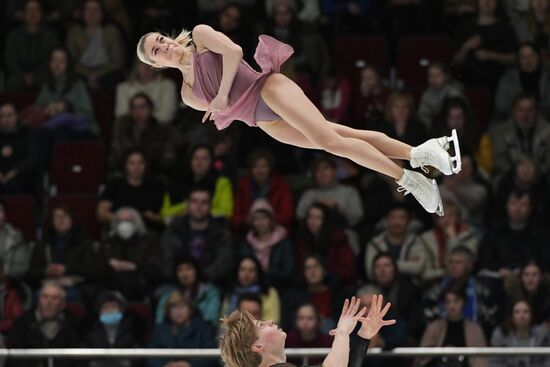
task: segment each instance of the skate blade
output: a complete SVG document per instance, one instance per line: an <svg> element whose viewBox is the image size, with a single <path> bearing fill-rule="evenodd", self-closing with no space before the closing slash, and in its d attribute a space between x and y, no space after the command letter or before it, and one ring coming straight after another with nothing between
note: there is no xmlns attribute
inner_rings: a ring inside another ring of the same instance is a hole
<svg viewBox="0 0 550 367"><path fill-rule="evenodd" d="M438 196L438 205L434 213L441 217L444 216L444 210L441 197L437 183L435 180L432 180L432 184L434 187Z"/></svg>
<svg viewBox="0 0 550 367"><path fill-rule="evenodd" d="M454 148L455 154L455 156L451 157L450 158L451 169L452 173L459 173L461 170L461 158L460 147L456 129L453 129L450 137L447 137L447 140L448 144L452 143Z"/></svg>

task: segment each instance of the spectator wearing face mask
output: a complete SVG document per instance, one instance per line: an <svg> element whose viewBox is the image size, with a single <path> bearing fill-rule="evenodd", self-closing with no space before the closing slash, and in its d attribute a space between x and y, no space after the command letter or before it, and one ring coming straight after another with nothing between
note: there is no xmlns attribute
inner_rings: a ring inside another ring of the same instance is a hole
<svg viewBox="0 0 550 367"><path fill-rule="evenodd" d="M115 212L111 225L111 230L109 236L100 246L100 253L102 258L106 282L114 289L118 290L127 298L131 300L142 300L147 293L149 287L153 286L161 271L160 254L160 247L156 245L156 236L147 232L146 228L140 215L135 209L124 207Z"/></svg>
<svg viewBox="0 0 550 367"><path fill-rule="evenodd" d="M128 312L125 298L118 291L104 291L97 296L96 301L96 306L97 316L83 340L82 347L87 348L135 348L140 346L140 341L142 334L139 323L132 313ZM96 360L91 360L85 365L88 367L133 367L138 365L137 361L129 359L100 359Z"/></svg>

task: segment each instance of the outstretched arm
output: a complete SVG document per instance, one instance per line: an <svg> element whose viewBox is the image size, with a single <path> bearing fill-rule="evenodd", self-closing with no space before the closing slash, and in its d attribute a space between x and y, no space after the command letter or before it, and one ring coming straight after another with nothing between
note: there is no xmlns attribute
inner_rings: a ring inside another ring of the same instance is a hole
<svg viewBox="0 0 550 367"><path fill-rule="evenodd" d="M349 358L350 344L350 340L349 335L354 329L358 321L362 316L366 310L365 306L359 311L360 301L354 297L352 297L351 302L346 298L336 329L333 330L332 334L335 337L332 345L331 350L323 362L322 367L342 366L346 366Z"/></svg>
<svg viewBox="0 0 550 367"><path fill-rule="evenodd" d="M394 319L388 320L382 320L389 310L391 304L389 302L382 310L383 300L383 295L373 295L371 306L368 315L365 317L358 317L362 325L356 336L352 337L350 344L349 359L348 367L359 367L363 366L370 339L374 337L383 326L392 325L396 322ZM330 331L330 335L335 335L336 329Z"/></svg>
<svg viewBox="0 0 550 367"><path fill-rule="evenodd" d="M205 121L210 113L223 110L227 107L229 93L231 89L233 82L243 55L242 48L233 42L221 32L216 31L208 25L198 25L192 31L193 37L197 50L206 49L222 55L223 59L222 79L217 96L211 102L211 104L204 117L203 122Z"/></svg>

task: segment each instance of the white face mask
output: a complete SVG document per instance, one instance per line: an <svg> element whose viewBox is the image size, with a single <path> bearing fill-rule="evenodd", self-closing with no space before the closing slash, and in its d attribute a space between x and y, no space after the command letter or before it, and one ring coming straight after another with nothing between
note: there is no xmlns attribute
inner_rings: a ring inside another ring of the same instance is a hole
<svg viewBox="0 0 550 367"><path fill-rule="evenodd" d="M132 237L136 231L136 227L133 222L124 221L117 224L116 231L117 235L123 239L126 240Z"/></svg>

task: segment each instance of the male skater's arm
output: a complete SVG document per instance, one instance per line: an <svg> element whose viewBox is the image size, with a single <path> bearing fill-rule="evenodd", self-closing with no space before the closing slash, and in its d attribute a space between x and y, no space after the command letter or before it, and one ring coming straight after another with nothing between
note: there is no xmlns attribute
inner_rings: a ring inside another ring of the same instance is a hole
<svg viewBox="0 0 550 367"><path fill-rule="evenodd" d="M357 334L357 335L351 337L347 367L362 367L365 359L371 337L372 339L383 326L395 324L395 319L387 320L383 320L383 318L387 313L390 307L390 302L382 309L383 299L383 295L373 295L372 301L368 315L365 317L360 317L361 327ZM330 331L330 335L335 335L336 329ZM345 365L342 360L340 365Z"/></svg>
<svg viewBox="0 0 550 367"><path fill-rule="evenodd" d="M360 301L354 297L352 297L351 302L346 299L337 326L337 328L332 331L332 335L335 337L329 353L323 362L321 367L339 367L347 365L348 357L349 359L350 341L349 334L354 330L358 320L362 317L367 308L364 307L359 311Z"/></svg>

